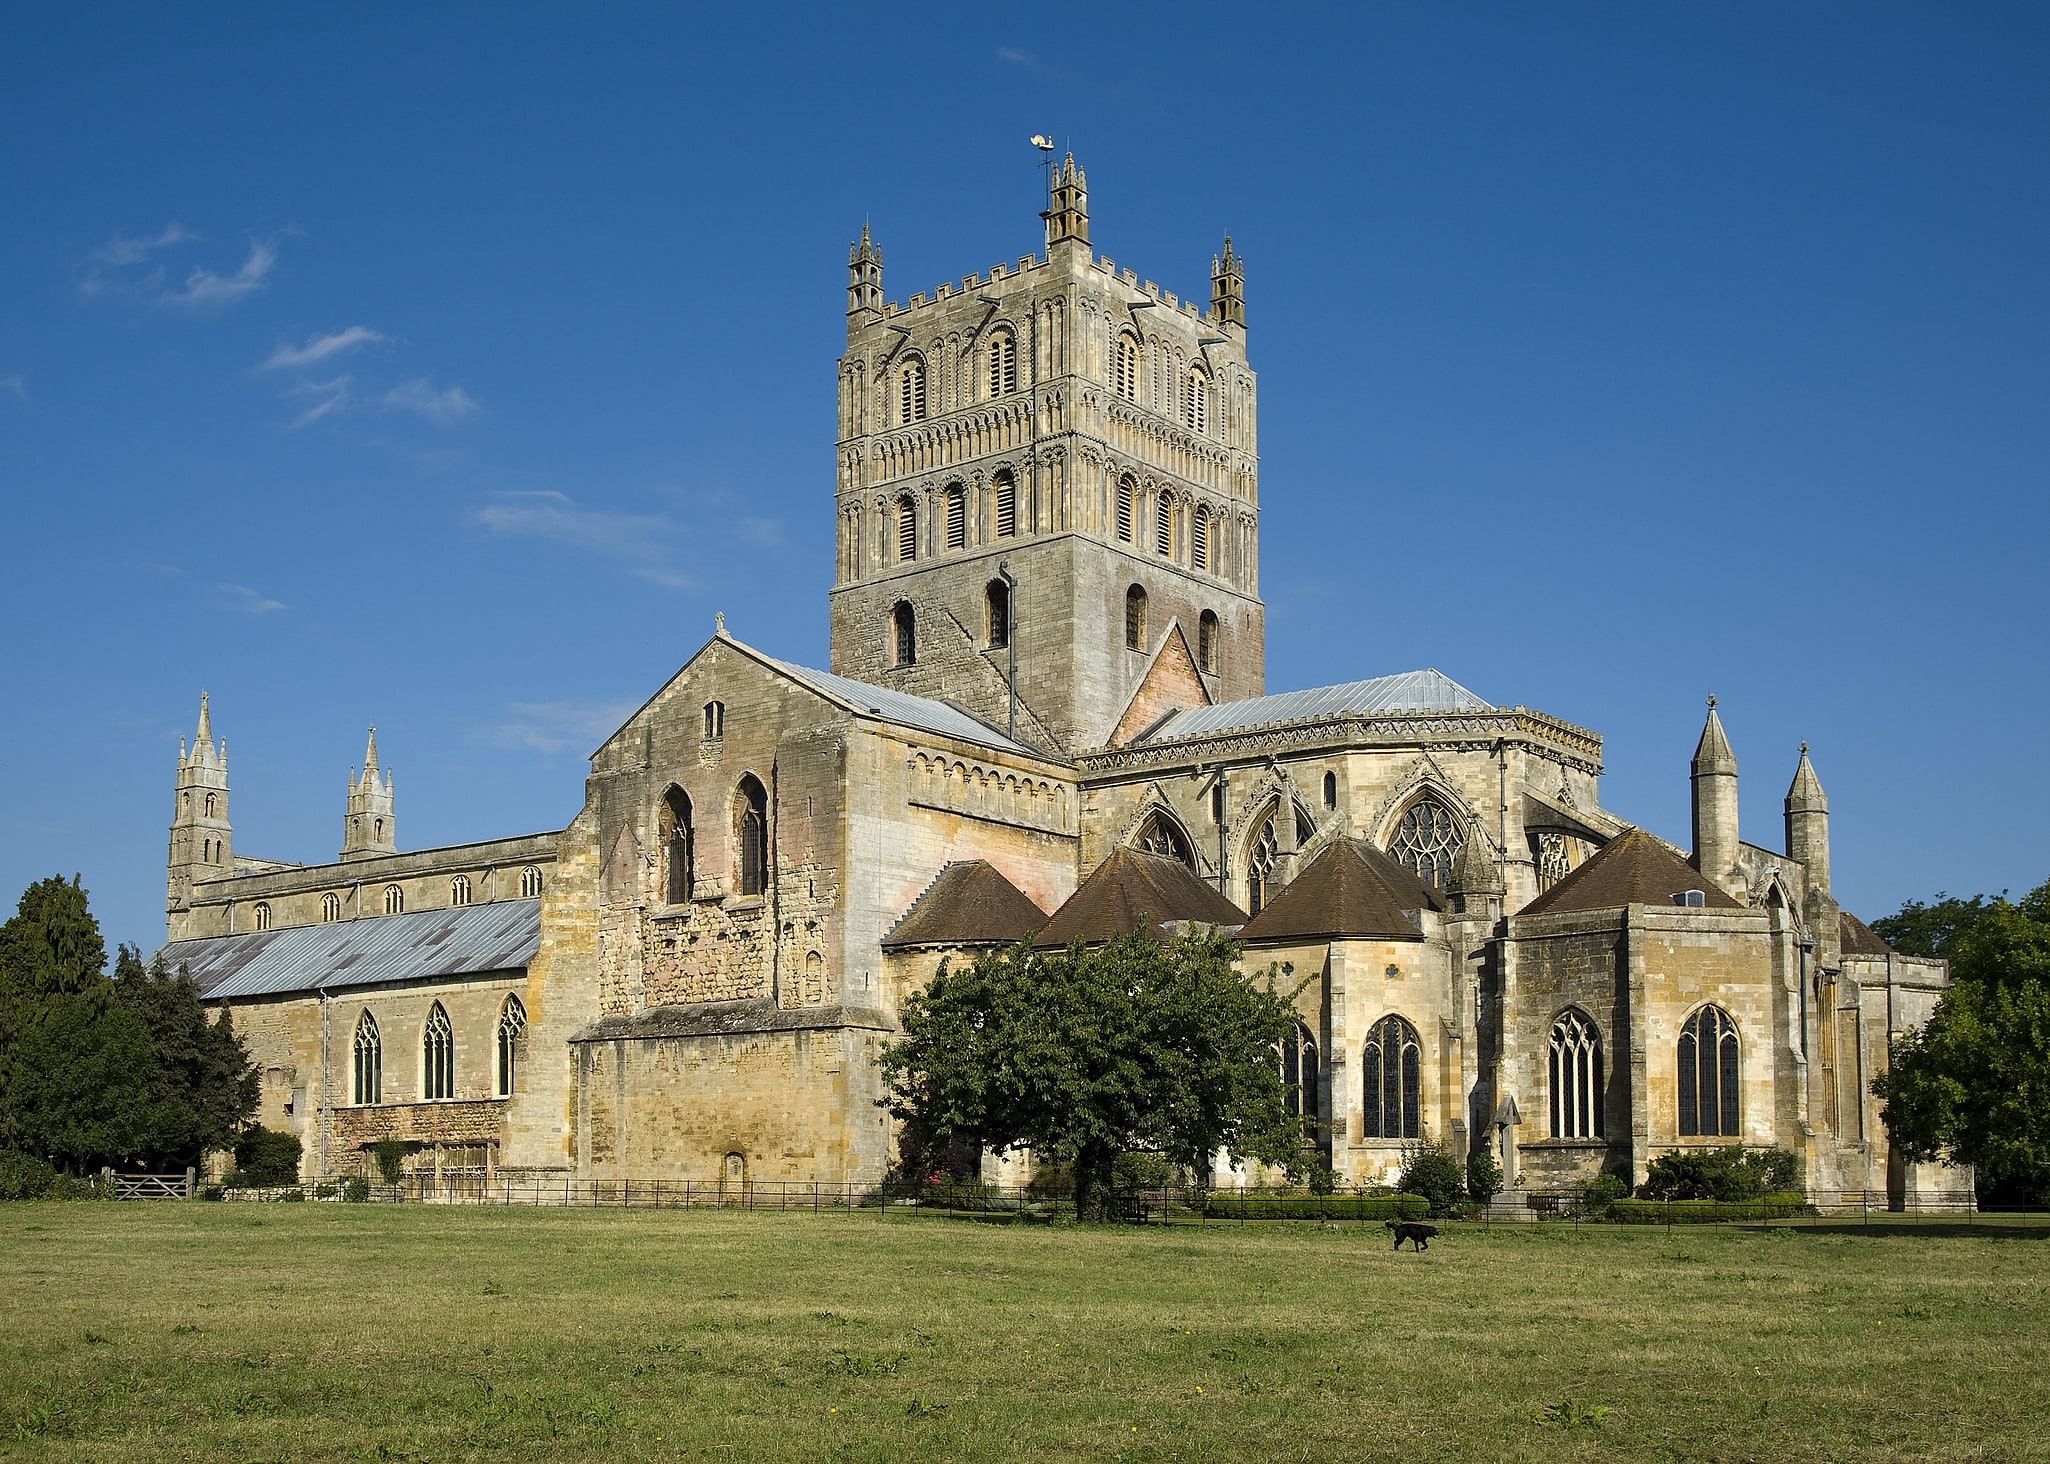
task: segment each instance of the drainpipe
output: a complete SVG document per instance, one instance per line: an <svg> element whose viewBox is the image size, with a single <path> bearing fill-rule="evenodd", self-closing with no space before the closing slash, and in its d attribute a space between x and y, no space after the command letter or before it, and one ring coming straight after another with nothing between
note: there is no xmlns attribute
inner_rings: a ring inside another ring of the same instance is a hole
<svg viewBox="0 0 2050 1464"><path fill-rule="evenodd" d="M1811 994L1809 987L1809 957L1817 947L1817 942L1812 939L1797 940L1799 955L1801 1001L1801 1051L1804 1061L1808 1061L1810 1053L1809 1036Z"/></svg>
<svg viewBox="0 0 2050 1464"><path fill-rule="evenodd" d="M1008 684L1008 709L1009 713L1008 734L1012 741L1016 742L1016 719L1017 703L1016 670L1018 621L1017 582L1009 570L1007 561L1000 561L996 571L1007 589L1006 614L1006 632L1009 655Z"/></svg>

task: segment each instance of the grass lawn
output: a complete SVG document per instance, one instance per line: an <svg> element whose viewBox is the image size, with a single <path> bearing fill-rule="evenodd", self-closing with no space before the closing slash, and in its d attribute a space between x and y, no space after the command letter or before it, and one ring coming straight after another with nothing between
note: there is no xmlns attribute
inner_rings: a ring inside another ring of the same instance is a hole
<svg viewBox="0 0 2050 1464"><path fill-rule="evenodd" d="M1981 1230L1938 1235L1546 1227L1450 1228L1426 1255L1393 1254L1385 1230L1300 1223L1136 1231L1027 1228L842 1215L165 1203L0 1206L0 1458L86 1460L852 1459L946 1461L1075 1458L1307 1461L2050 1459L2050 1241Z"/></svg>

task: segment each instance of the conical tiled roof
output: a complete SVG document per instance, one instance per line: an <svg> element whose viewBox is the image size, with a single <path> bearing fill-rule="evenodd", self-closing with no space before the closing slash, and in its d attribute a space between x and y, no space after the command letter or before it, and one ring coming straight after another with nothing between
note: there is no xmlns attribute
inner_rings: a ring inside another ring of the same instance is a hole
<svg viewBox="0 0 2050 1464"><path fill-rule="evenodd" d="M1893 949L1866 924L1847 911L1840 914L1840 944L1842 955L1849 956L1885 957L1894 953Z"/></svg>
<svg viewBox="0 0 2050 1464"><path fill-rule="evenodd" d="M1047 914L992 865L980 860L950 862L881 943L885 951L927 946L1007 946L1030 937L1047 923Z"/></svg>
<svg viewBox="0 0 2050 1464"><path fill-rule="evenodd" d="M1442 907L1439 895L1415 875L1365 841L1341 837L1325 848L1244 927L1239 938L1250 944L1287 939L1353 937L1422 939L1422 931L1409 912Z"/></svg>
<svg viewBox="0 0 2050 1464"><path fill-rule="evenodd" d="M1527 915L1606 909L1635 903L1670 906L1676 894L1692 890L1702 891L1704 908L1740 909L1741 905L1660 841L1641 829L1632 828L1613 840L1548 891L1541 894L1519 913Z"/></svg>
<svg viewBox="0 0 2050 1464"><path fill-rule="evenodd" d="M1055 913L1034 943L1041 947L1060 947L1078 939L1091 945L1144 928L1164 939L1163 921L1185 921L1229 927L1241 926L1247 918L1234 904L1174 859L1121 848L1114 850Z"/></svg>

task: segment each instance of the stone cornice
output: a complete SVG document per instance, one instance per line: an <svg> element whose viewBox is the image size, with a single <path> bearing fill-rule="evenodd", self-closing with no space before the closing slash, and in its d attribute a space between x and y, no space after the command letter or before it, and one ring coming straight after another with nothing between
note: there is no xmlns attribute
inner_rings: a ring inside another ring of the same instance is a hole
<svg viewBox="0 0 2050 1464"><path fill-rule="evenodd" d="M1317 716L1179 739L1171 739L1081 753L1075 760L1085 782L1115 781L1118 775L1166 766L1371 745L1429 745L1464 750L1485 750L1504 738L1533 740L1543 745L1554 761L1597 777L1602 772L1600 735L1521 707L1480 712L1431 712Z"/></svg>

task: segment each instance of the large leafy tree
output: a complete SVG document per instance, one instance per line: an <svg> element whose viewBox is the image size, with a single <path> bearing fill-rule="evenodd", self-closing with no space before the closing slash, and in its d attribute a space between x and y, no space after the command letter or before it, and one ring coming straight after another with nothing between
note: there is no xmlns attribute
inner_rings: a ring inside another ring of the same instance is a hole
<svg viewBox="0 0 2050 1464"><path fill-rule="evenodd" d="M24 891L16 916L0 926L0 1144L50 1156L75 1170L115 1161L177 1166L194 1163L208 1150L225 1148L256 1107L256 1074L225 1013L210 1022L190 977L144 966L137 951L123 948L110 981L103 941L80 881L44 880Z"/></svg>
<svg viewBox="0 0 2050 1464"><path fill-rule="evenodd" d="M2004 899L1989 901L1946 934L1941 947L1951 964L1952 982L1926 1025L1895 1044L1889 1071L1873 1082L1892 1140L1911 1159L1942 1159L1975 1166L1983 1178L2040 1189L2050 1185L2050 881L2012 905Z"/></svg>
<svg viewBox="0 0 2050 1464"><path fill-rule="evenodd" d="M1097 947L1037 952L1023 945L961 967L943 966L926 990L905 1002L901 1037L881 1054L889 1109L918 1141L969 1133L997 1152L1026 1147L1039 1159L1073 1165L1078 1212L1088 1220L1108 1214L1113 1163L1122 1151L1150 1151L1201 1174L1217 1151L1294 1170L1305 1164L1303 1122L1290 1114L1276 1054L1296 1021L1292 1006L1269 978L1248 980L1238 969L1239 948L1214 932L1164 943L1139 932Z"/></svg>

